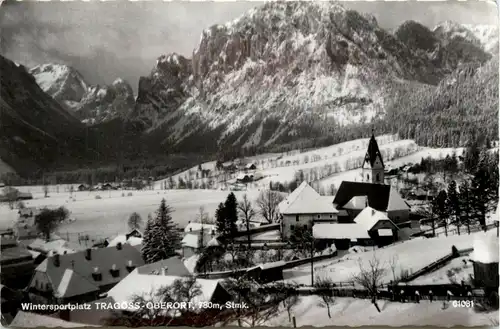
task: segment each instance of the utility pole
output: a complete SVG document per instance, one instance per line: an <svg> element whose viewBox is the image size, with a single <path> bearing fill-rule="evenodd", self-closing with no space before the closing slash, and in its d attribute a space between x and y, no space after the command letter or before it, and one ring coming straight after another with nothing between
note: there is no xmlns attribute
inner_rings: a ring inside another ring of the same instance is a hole
<svg viewBox="0 0 500 329"><path fill-rule="evenodd" d="M310 230L311 237L310 242L311 240L311 286L314 286L314 245L313 226L314 224L312 220L311 223L311 232Z"/></svg>

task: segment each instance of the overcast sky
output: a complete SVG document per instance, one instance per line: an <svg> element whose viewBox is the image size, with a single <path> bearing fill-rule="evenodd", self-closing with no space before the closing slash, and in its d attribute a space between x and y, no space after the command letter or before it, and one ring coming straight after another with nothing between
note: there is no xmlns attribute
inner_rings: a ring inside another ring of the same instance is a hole
<svg viewBox="0 0 500 329"><path fill-rule="evenodd" d="M229 21L243 14L252 7L259 6L263 2L160 2L132 2L122 0L111 2L58 2L4 2L0 11L1 54L8 58L29 66L49 62L57 62L69 64L78 69L90 84L109 83L118 77L126 78L136 91L139 75L148 75L157 58L162 54L176 52L189 57L199 41L202 30L212 25ZM495 3L470 0L469 1L425 2L357 2L351 1L342 3L347 7L374 15L382 27L394 28L406 20L416 20L427 26L432 27L445 20L453 20L460 23L479 24L497 24L498 11Z"/></svg>

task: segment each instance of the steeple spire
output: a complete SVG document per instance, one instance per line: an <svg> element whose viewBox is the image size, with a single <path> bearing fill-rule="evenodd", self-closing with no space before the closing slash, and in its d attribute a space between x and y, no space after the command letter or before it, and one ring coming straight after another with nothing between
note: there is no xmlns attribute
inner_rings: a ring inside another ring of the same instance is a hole
<svg viewBox="0 0 500 329"><path fill-rule="evenodd" d="M384 164L381 153L379 149L378 144L375 137L373 126L372 128L372 135L368 143L368 147L362 167L364 180L373 183L384 183Z"/></svg>

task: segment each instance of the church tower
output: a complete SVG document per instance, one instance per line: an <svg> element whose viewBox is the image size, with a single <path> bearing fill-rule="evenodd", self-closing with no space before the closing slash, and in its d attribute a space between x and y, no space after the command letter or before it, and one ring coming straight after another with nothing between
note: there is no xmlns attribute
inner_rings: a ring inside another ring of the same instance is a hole
<svg viewBox="0 0 500 329"><path fill-rule="evenodd" d="M366 182L376 184L384 184L384 169L385 169L382 157L372 128L372 135L370 139L367 152L363 163L362 168L363 181Z"/></svg>

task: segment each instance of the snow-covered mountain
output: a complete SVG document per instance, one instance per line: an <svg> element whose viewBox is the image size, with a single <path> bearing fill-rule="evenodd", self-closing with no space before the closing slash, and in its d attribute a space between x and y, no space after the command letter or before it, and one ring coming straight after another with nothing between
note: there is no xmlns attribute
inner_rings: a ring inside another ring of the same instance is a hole
<svg viewBox="0 0 500 329"><path fill-rule="evenodd" d="M35 67L30 70L40 88L50 95L64 107L80 119L83 123L92 124L108 121L116 117L126 116L134 106L134 98L133 91L130 85L122 79L116 79L111 85L103 86L91 86L78 71L69 66L61 64L44 64Z"/></svg>
<svg viewBox="0 0 500 329"><path fill-rule="evenodd" d="M487 52L493 54L498 54L499 50L499 33L498 26L494 25L482 25L460 24L450 21L446 21L439 24L434 28L434 33L437 35L443 36L450 40L459 37L463 38L482 47Z"/></svg>
<svg viewBox="0 0 500 329"><path fill-rule="evenodd" d="M202 140L207 144L238 146L263 146L286 143L303 138L313 138L353 126L358 126L384 118L386 101L393 96L389 91L392 85L409 81L435 85L460 64L471 61L485 62L490 56L468 39L453 43L444 38L436 37L432 31L425 28L433 42L428 49L415 49L414 45L420 28L410 24L400 35L390 33L379 27L375 18L347 9L333 2L270 2L252 10L234 21L204 30L200 42L191 59L174 54L161 56L149 76L141 78L133 118L140 120L149 128L149 132L163 138L163 142L176 145L189 145Z"/></svg>

